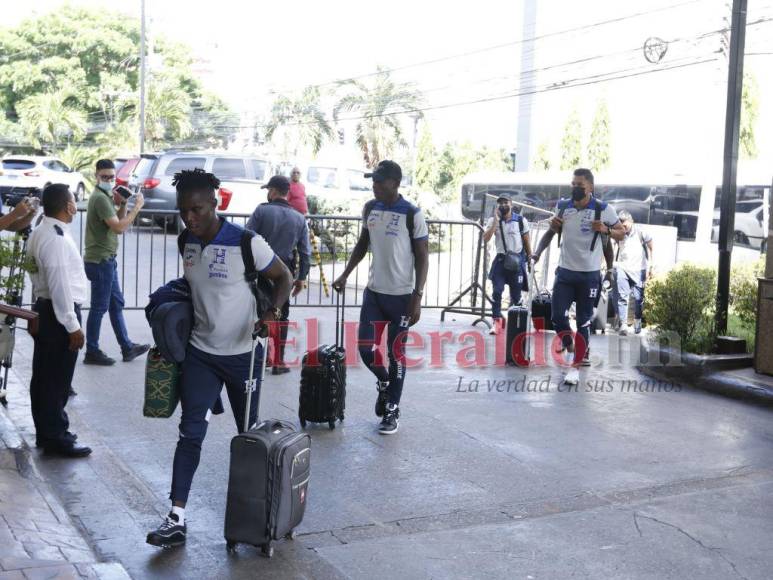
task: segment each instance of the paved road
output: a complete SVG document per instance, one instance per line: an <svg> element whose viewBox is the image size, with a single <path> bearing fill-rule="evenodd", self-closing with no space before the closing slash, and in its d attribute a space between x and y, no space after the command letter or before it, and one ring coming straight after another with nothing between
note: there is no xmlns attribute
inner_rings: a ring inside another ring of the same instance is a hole
<svg viewBox="0 0 773 580"><path fill-rule="evenodd" d="M119 560L135 578L371 578L375 577L476 579L487 578L769 578L773 563L773 431L770 410L697 391L660 384L661 392L622 392L624 380L646 381L624 357L621 365L599 365L586 372L584 385L600 392L558 392L560 372L555 366L531 370L528 375L510 368L461 368L454 356L461 346L448 344L445 367L409 370L400 433L390 438L378 437L372 412L373 379L365 369L350 370L346 423L337 429L313 428L313 468L308 510L297 541L281 543L270 561L243 546L235 557L226 554L222 533L229 441L235 430L228 410L211 423L189 505L189 544L182 550L162 552L145 545L145 534L166 512L171 460L177 435L176 420L145 419L141 415L143 364L139 361L104 370L78 365L75 386L80 394L71 404L73 421L82 441L95 446L93 457L83 461L42 460L39 467L102 556ZM262 415L292 420L296 416L298 371L282 377L267 377ZM10 393L10 410L30 441L32 435L23 393ZM429 312L421 331L470 331L469 319L441 323ZM524 378L543 384L550 379L549 392L517 392L518 385L497 382ZM21 336L17 369L25 378L29 371L29 341ZM150 339L143 320L137 313L129 319L134 340ZM332 334L330 310L322 313L322 339ZM594 357L609 349L606 337L593 338ZM105 342L108 352L118 352L113 339ZM651 391L655 384L635 383Z"/></svg>

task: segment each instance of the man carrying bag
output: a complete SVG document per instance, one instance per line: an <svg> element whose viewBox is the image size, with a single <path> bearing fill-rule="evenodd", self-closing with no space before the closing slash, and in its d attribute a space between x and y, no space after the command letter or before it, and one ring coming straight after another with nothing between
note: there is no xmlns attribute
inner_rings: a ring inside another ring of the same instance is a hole
<svg viewBox="0 0 773 580"><path fill-rule="evenodd" d="M505 285L509 285L511 306L521 302L521 294L524 284L524 277L522 265L523 248L530 257L531 250L528 221L519 214L513 212L510 195L502 192L497 199L497 207L492 217L488 220L484 234L484 239L487 244L494 237L497 252L490 269L489 276L493 286L492 301L492 311L493 323L490 334L496 334L504 329L504 320L501 309L502 299Z"/></svg>

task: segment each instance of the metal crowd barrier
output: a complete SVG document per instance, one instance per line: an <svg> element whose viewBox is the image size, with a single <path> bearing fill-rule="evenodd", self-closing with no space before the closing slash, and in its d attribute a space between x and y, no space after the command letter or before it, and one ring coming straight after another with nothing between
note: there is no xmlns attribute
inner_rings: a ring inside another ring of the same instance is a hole
<svg viewBox="0 0 773 580"><path fill-rule="evenodd" d="M141 309L145 307L149 294L169 280L182 276L182 268L177 243L176 211L158 211L153 213L142 213L137 223L119 237L117 260L126 309ZM474 268L482 237L482 228L478 223L466 220L455 221L428 220L430 253L428 278L423 300L423 308L448 309L451 304L462 309L479 309L485 301L481 293L465 295L456 300L473 281L485 286L486 267ZM335 297L329 287L343 271L359 236L362 219L358 216L310 215L308 221L317 249L312 255L307 288L292 301L296 307L335 307ZM361 294L367 284L368 272L371 258L370 253L349 278L347 286L347 305L361 304ZM80 210L72 226L72 233L82 252L85 238L85 210ZM246 225L249 215L227 215L225 218L240 225Z"/></svg>

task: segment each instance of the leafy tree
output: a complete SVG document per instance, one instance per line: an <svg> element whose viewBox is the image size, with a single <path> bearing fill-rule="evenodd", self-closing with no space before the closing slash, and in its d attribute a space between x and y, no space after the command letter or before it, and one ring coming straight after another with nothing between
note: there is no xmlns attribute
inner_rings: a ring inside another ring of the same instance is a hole
<svg viewBox="0 0 773 580"><path fill-rule="evenodd" d="M100 134L131 135L131 142L114 144L115 148L136 150L137 132L127 130L138 117L139 59L140 24L136 19L118 18L110 11L87 9L66 4L52 13L25 21L13 29L0 29L0 108L13 123L19 121L25 101L38 95L52 95L68 90L67 106L85 115L88 125L83 140L89 145L103 141ZM153 115L149 119L153 132L150 138L152 146L165 146L189 138L212 144L222 144L235 132L232 114L221 100L206 93L193 71L193 61L189 48L159 36L155 41L154 54L162 63L154 69L148 83L148 108ZM172 116L165 120L158 115L168 108ZM187 109L188 120L183 122L178 113ZM165 98L179 102L170 104L159 102ZM153 95L158 95L157 103L152 101ZM59 136L69 137L66 131ZM170 91L162 98L162 91ZM50 146L61 146L61 141Z"/></svg>
<svg viewBox="0 0 773 580"><path fill-rule="evenodd" d="M415 176L415 185L421 189L427 191L434 191L439 177L439 162L437 150L434 144L428 124L425 122L422 126L421 134L417 146Z"/></svg>
<svg viewBox="0 0 773 580"><path fill-rule="evenodd" d="M457 200L460 193L461 182L466 175L473 172L486 170L499 171L507 171L510 166L510 160L504 150L485 147L479 148L474 147L469 141L460 144L452 143L446 144L440 156L438 181L435 189L443 201L450 202Z"/></svg>
<svg viewBox="0 0 773 580"><path fill-rule="evenodd" d="M749 159L755 159L758 154L758 150L755 135L755 128L759 112L759 87L755 76L750 73L745 73L744 78L742 97L742 107L740 123L740 148L742 156Z"/></svg>
<svg viewBox="0 0 773 580"><path fill-rule="evenodd" d="M567 119L561 144L561 170L571 170L581 165L582 159L582 150L581 143L582 127L578 111L574 108Z"/></svg>
<svg viewBox="0 0 773 580"><path fill-rule="evenodd" d="M307 87L296 97L289 97L285 95L279 95L275 100L272 106L271 117L266 129L266 138L270 140L276 140L280 142L285 156L290 154L297 156L301 148L308 148L315 156L325 143L333 138L333 130L320 104L321 93L317 87Z"/></svg>
<svg viewBox="0 0 773 580"><path fill-rule="evenodd" d="M191 99L188 93L172 79L163 77L154 79L149 88L147 95L145 130L147 143L152 149L157 149L167 142L176 142L189 136L193 130L190 119L191 107Z"/></svg>
<svg viewBox="0 0 773 580"><path fill-rule="evenodd" d="M17 108L19 116L19 123L30 143L37 147L44 145L56 151L62 142L82 139L86 132L87 123L85 113L74 105L75 100L71 91L63 87L51 93L42 93L31 96L18 103Z"/></svg>
<svg viewBox="0 0 773 580"><path fill-rule="evenodd" d="M588 146L588 152L587 157L590 168L594 171L601 171L608 167L610 162L610 123L608 107L605 100L599 100L595 113Z"/></svg>
<svg viewBox="0 0 773 580"><path fill-rule="evenodd" d="M340 83L339 89L345 92L339 99L333 110L333 115L336 122L341 121L341 113L353 112L358 117L355 129L356 144L361 150L365 166L373 168L383 159L394 156L396 148L407 146L403 133L403 128L397 113L417 111L424 103L422 95L412 84L395 82L387 70L378 67L377 72L368 83L353 79Z"/></svg>
<svg viewBox="0 0 773 580"><path fill-rule="evenodd" d="M552 164L550 158L550 153L549 144L547 141L543 141L538 147L536 157L533 162L533 167L535 171L542 172L550 171Z"/></svg>

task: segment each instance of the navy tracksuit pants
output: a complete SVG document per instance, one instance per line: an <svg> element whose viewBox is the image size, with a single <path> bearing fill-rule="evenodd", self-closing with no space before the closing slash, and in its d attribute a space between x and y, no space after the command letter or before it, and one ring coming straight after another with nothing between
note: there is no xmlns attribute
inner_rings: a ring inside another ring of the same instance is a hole
<svg viewBox="0 0 773 580"><path fill-rule="evenodd" d="M170 496L172 501L187 501L192 481L199 462L202 444L206 434L211 411L215 404L225 383L238 433L242 433L246 398L245 386L249 376L251 352L238 355L223 356L210 354L189 345L182 367L181 392L181 402L182 414L179 427L179 438L174 456L172 486ZM256 421L256 412L261 386L260 382L262 357L262 345L257 345L254 377L256 381L256 391L252 394L250 414L250 426Z"/></svg>
<svg viewBox="0 0 773 580"><path fill-rule="evenodd" d="M379 381L390 383L387 390L388 402L397 405L400 401L406 372L405 354L402 350L406 337L403 333L409 329L409 323L411 294L403 295L389 295L375 292L366 288L364 292L360 318L358 337L360 356ZM387 331L388 370L383 364L384 361L378 361L372 345L381 343L384 331Z"/></svg>
<svg viewBox="0 0 773 580"><path fill-rule="evenodd" d="M576 319L577 331L582 340L576 342L574 364L580 364L584 356L589 343L590 333L590 324L593 316L593 312L600 290L600 271L582 272L574 271L559 267L556 272L552 298L552 321L556 332L562 336L562 341L565 347L571 345L573 341L568 315L572 303L576 303Z"/></svg>

